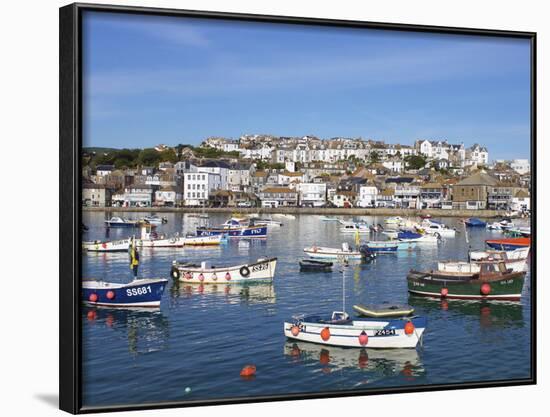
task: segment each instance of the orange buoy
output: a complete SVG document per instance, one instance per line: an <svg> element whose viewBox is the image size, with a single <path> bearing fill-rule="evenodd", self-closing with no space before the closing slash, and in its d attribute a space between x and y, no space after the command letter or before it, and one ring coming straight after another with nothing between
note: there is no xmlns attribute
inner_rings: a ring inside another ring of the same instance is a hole
<svg viewBox="0 0 550 417"><path fill-rule="evenodd" d="M89 301L94 302L94 303L98 301L98 295L95 293L93 293L89 295Z"/></svg>
<svg viewBox="0 0 550 417"><path fill-rule="evenodd" d="M489 295L491 292L491 288L490 284L487 283L483 283L480 289L481 294L485 296Z"/></svg>
<svg viewBox="0 0 550 417"><path fill-rule="evenodd" d="M255 375L256 371L256 366L254 365L245 365L240 372L240 376L243 377L250 377Z"/></svg>
<svg viewBox="0 0 550 417"><path fill-rule="evenodd" d="M90 321L94 321L96 318L97 314L95 310L89 310L87 314L87 319Z"/></svg>
<svg viewBox="0 0 550 417"><path fill-rule="evenodd" d="M110 290L109 290L106 295L106 297L110 300L114 299L115 297L115 292Z"/></svg>
<svg viewBox="0 0 550 417"><path fill-rule="evenodd" d="M327 341L329 340L331 336L330 331L328 327L325 327L320 333L320 335L323 341Z"/></svg>
<svg viewBox="0 0 550 417"><path fill-rule="evenodd" d="M448 294L448 288L444 287L442 287L440 293L442 298L446 297Z"/></svg>
<svg viewBox="0 0 550 417"><path fill-rule="evenodd" d="M368 336L366 332L364 331L362 331L359 336L358 339L361 346L363 346L367 345L368 341Z"/></svg>
<svg viewBox="0 0 550 417"><path fill-rule="evenodd" d="M300 332L300 328L297 326L292 326L291 329L291 333L294 337L298 336L298 335Z"/></svg>
<svg viewBox="0 0 550 417"><path fill-rule="evenodd" d="M415 327L412 322L411 323L410 321L406 323L404 327L405 334L410 335L412 335L415 329Z"/></svg>
<svg viewBox="0 0 550 417"><path fill-rule="evenodd" d="M228 271L225 275L225 279L228 281L232 280L231 279L231 275Z"/></svg>
<svg viewBox="0 0 550 417"><path fill-rule="evenodd" d="M204 281L204 276L201 272L198 277L199 281L202 281L200 282Z"/></svg>

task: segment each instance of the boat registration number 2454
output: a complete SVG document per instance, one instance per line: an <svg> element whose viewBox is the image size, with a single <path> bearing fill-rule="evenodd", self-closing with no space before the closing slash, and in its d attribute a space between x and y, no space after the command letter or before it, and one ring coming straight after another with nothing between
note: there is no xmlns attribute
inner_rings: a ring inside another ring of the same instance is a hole
<svg viewBox="0 0 550 417"><path fill-rule="evenodd" d="M132 296L145 295L149 293L153 293L150 286L146 286L144 287L130 288L126 289L126 292L127 296L131 297Z"/></svg>
<svg viewBox="0 0 550 417"><path fill-rule="evenodd" d="M383 329L379 330L375 330L374 336L387 336L394 335L396 334L396 330L394 329Z"/></svg>

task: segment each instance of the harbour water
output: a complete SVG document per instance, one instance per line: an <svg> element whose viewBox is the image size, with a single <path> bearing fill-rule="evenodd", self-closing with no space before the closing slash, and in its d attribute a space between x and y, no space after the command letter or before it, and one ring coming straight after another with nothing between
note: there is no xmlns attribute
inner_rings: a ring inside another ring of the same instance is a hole
<svg viewBox="0 0 550 417"><path fill-rule="evenodd" d="M410 269L430 269L438 259L466 259L468 246L458 218L445 218L444 222L460 231L455 238L443 239L440 244L378 257L370 265L352 264L347 268L335 267L333 273L300 273L298 263L304 247L314 245L337 247L346 241L353 245L354 235L340 233L338 222L324 222L317 215L297 215L295 219L273 218L284 223L283 227L270 229L266 240L231 241L217 248L142 249L139 276L169 278L172 260L199 262L207 260L213 265L245 263L261 257L278 257L277 269L273 284L241 285L192 285L170 281L159 310L131 310L83 307L82 312L83 406L104 406L169 401L188 401L346 390L530 378L531 333L530 272L526 278L521 302L479 302L452 300L436 300L408 295L406 275ZM413 305L416 314L427 316L428 324L422 345L415 350L374 350L337 348L287 341L283 334L283 321L298 313L328 313L342 308L342 269L344 274L346 309L351 314L353 304L380 304L385 302ZM127 253L89 253L83 255L83 277L124 283L131 280ZM121 238L140 233L135 229L105 229L103 220L124 213L83 212L83 221L89 229L84 236L85 240ZM169 222L157 228L158 234L193 233L200 219L181 213L163 213ZM500 233L478 228L469 230L469 246L482 249L485 238L500 237ZM241 367L253 363L257 369L256 377L245 379L239 376ZM221 224L228 218L222 214L210 214L210 224ZM383 223L383 218L361 217L369 223ZM126 216L139 218L139 212Z"/></svg>

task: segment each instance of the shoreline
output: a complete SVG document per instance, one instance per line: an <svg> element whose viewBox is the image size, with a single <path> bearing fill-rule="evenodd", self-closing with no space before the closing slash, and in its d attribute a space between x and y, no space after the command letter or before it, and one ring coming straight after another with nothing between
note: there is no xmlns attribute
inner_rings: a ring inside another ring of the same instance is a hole
<svg viewBox="0 0 550 417"><path fill-rule="evenodd" d="M373 216L385 216L418 217L428 215L435 217L462 217L497 218L506 216L506 211L498 210L473 210L419 209L361 208L301 208L295 207L273 208L201 208L179 207L81 207L83 211L98 212L127 212L131 213L135 212L154 213L232 213L236 212L243 213L275 214L336 215Z"/></svg>

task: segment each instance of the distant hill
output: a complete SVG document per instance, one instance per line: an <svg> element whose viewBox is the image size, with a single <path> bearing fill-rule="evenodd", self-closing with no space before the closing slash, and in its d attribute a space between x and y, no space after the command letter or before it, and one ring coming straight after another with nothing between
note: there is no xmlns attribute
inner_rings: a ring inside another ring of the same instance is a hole
<svg viewBox="0 0 550 417"><path fill-rule="evenodd" d="M82 150L83 153L87 153L90 154L94 153L98 154L103 153L108 153L110 152L120 150L116 148L98 147L83 147Z"/></svg>

